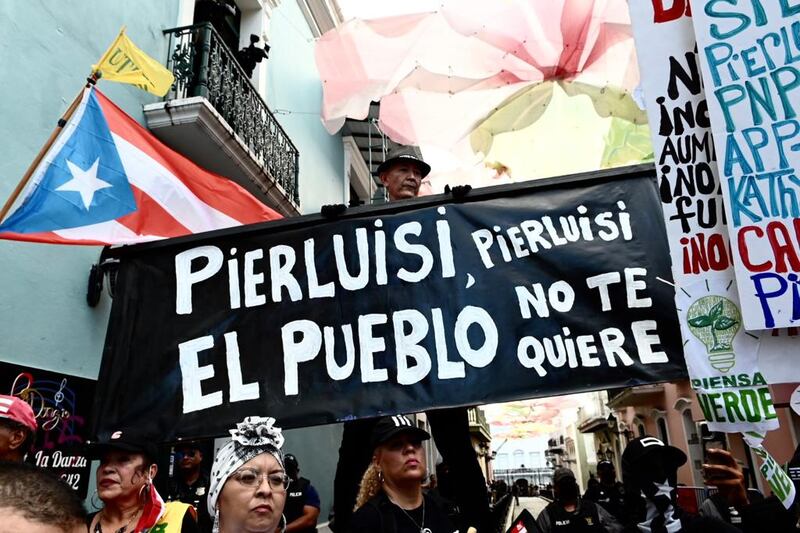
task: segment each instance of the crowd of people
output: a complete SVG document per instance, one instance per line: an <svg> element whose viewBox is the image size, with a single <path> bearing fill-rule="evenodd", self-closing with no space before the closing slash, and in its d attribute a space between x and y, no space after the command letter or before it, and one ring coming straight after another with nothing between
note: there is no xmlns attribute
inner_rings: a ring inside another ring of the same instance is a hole
<svg viewBox="0 0 800 533"><path fill-rule="evenodd" d="M74 490L46 472L23 462L36 436L37 422L29 403L12 396L0 396L0 532L67 533L196 533L307 533L316 531L321 507L319 495L309 480L300 476L299 458L283 452L284 436L272 418L249 416L230 430L230 441L214 454L209 475L203 458L211 451L197 443L181 442L174 446L172 476L159 494L157 436L119 430L87 447L86 455L98 461L92 504L96 511L88 514ZM498 522L492 516L486 484L470 442L467 408L431 410L427 413L436 446L444 461L437 469L438 478L430 475L422 443L432 436L402 414L345 423L334 483L333 519L330 526L337 533L409 533L498 532ZM732 455L723 449L711 449L703 469L707 484L717 489L694 516L683 511L676 496L677 471L687 460L685 453L652 437L641 437L630 442L622 456L622 482L618 480L613 462L600 461L595 478L582 496L574 473L566 468L558 468L541 496L551 500L529 528L542 533L619 532L661 533L734 531L771 532L796 531L797 515L773 497L767 498L745 490L743 473ZM430 168L414 148L402 148L391 153L378 170L390 201L414 198ZM518 505L522 487L514 483L510 494Z"/></svg>
<svg viewBox="0 0 800 533"><path fill-rule="evenodd" d="M92 504L97 510L88 514L76 492L51 474L23 462L37 430L31 406L19 398L0 396L6 407L0 415L0 531L120 533L157 532L162 533L207 531L202 517L208 517L208 531L220 533L316 532L321 498L309 480L301 477L298 458L283 452L284 436L271 417L247 417L230 430L230 440L215 454L209 476L202 471L203 450L190 442L176 446L177 477L170 483L166 502L154 484L158 473L157 448L152 439L120 430L88 446L87 454L99 462ZM582 496L574 473L566 467L556 467L550 484L539 492L549 502L536 519L534 531L611 533L770 532L796 531L797 513L784 508L780 501L746 489L744 474L732 455L724 449L709 449L703 471L707 485L718 491L701 505L698 514L685 513L677 496L677 470L688 461L684 452L649 435L632 440L621 455L622 482L611 461L598 462L596 476ZM357 485L357 492L346 532L440 533L497 531L498 524L463 525L478 513L468 512L443 496L429 472L422 443L432 437L403 414L374 419L367 444L371 456ZM522 486L513 484L510 497L518 498Z"/></svg>

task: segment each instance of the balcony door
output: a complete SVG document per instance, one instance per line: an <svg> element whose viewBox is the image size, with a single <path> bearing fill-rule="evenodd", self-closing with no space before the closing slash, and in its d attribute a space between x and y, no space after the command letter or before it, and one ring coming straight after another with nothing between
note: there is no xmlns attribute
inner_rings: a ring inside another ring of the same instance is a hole
<svg viewBox="0 0 800 533"><path fill-rule="evenodd" d="M196 0L194 11L194 23L197 24L206 22L210 22L214 28L231 51L235 53L240 47L240 33L242 13L234 0Z"/></svg>

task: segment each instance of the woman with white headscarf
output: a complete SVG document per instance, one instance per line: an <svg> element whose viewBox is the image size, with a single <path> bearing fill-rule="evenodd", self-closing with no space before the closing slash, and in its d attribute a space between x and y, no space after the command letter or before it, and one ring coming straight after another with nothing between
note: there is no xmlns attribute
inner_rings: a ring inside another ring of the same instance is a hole
<svg viewBox="0 0 800 533"><path fill-rule="evenodd" d="M208 499L208 511L214 518L214 533L271 533L284 530L286 524L283 512L288 484L281 448L284 439L280 428L274 426L275 419L267 417L247 417L234 429L230 430L232 440L217 453L212 467Z"/></svg>

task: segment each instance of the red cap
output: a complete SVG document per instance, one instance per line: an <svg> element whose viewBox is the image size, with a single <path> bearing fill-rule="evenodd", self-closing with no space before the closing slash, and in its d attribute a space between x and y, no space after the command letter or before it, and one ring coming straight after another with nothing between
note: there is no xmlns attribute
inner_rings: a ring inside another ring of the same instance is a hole
<svg viewBox="0 0 800 533"><path fill-rule="evenodd" d="M34 413L30 405L26 402L18 397L5 395L0 395L0 418L6 418L21 424L28 428L35 433L38 427Z"/></svg>

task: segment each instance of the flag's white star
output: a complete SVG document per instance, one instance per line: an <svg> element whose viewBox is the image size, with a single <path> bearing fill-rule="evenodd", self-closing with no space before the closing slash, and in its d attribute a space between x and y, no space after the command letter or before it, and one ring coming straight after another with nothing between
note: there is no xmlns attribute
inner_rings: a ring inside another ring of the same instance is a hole
<svg viewBox="0 0 800 533"><path fill-rule="evenodd" d="M112 184L98 178L97 174L99 163L98 157L88 170L84 170L68 160L66 162L73 178L56 189L58 191L71 191L79 193L87 211L93 199L95 192L101 189L112 187Z"/></svg>
<svg viewBox="0 0 800 533"><path fill-rule="evenodd" d="M673 487L669 486L668 480L664 479L666 480L662 483L655 483L656 487L657 487L657 491L654 497L661 495L666 495L664 496L670 497Z"/></svg>

